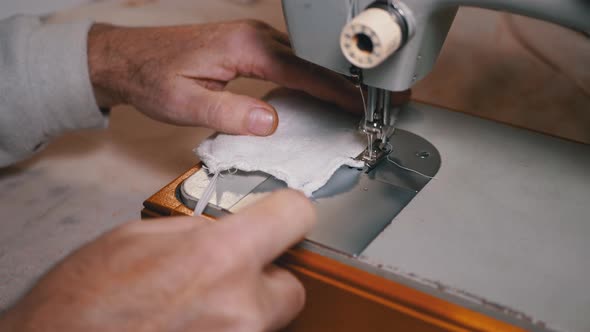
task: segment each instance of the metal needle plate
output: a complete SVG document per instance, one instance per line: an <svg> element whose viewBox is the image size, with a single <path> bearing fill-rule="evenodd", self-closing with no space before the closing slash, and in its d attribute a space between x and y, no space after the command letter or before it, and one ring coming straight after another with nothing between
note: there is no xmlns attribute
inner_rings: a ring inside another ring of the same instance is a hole
<svg viewBox="0 0 590 332"><path fill-rule="evenodd" d="M317 226L307 239L328 248L353 256L360 254L373 240L417 194L437 172L440 166L440 156L435 147L421 137L406 131L397 129L391 139L393 149L388 159L395 161L397 165L385 159L369 172L347 167L340 168L325 186L314 193L312 199L316 205L319 220ZM249 173L239 172L223 178L225 188L231 187L232 194L239 193L244 196L235 204L231 206L209 206L207 212L218 216L223 213L234 212L243 206L250 204L271 192L286 187L283 182L272 177L265 179L259 178L260 183L252 190L253 184L249 181L244 181L243 177L250 177ZM193 206L198 198L188 192L184 184L179 192L182 200L189 207ZM400 168L399 166L415 170L429 177ZM248 183L248 188L244 187L242 183Z"/></svg>

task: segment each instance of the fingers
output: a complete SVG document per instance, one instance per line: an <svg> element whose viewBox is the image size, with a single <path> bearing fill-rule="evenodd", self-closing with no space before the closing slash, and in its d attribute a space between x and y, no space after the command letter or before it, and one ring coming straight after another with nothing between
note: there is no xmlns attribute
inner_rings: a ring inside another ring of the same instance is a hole
<svg viewBox="0 0 590 332"><path fill-rule="evenodd" d="M276 45L277 49L276 54L271 56L267 56L265 60L260 63L261 69L257 72L262 72L265 79L272 81L280 85L290 88L303 91L320 99L334 103L347 110L353 112L361 113L363 109L362 100L359 89L346 79L339 74L325 68L318 66L296 56L290 48L284 45Z"/></svg>
<svg viewBox="0 0 590 332"><path fill-rule="evenodd" d="M299 280L287 270L278 267L274 265L270 265L264 272L262 276L262 288L260 292L262 299L261 309L264 316L266 329L270 331L277 331L284 327L295 318L304 307L305 299L305 290Z"/></svg>
<svg viewBox="0 0 590 332"><path fill-rule="evenodd" d="M234 94L226 91L213 91L205 89L199 89L193 103L189 106L196 109L191 113L194 117L194 124L208 127L221 132L233 134L264 136L272 134L276 129L278 125L278 116L274 108L270 105L260 100L247 96Z"/></svg>
<svg viewBox="0 0 590 332"><path fill-rule="evenodd" d="M234 250L245 255L244 259L255 260L250 263L263 267L267 265L274 260L290 247L301 241L312 228L316 220L315 211L313 205L302 193L292 190L285 190L273 194L255 204L242 210L237 214L230 216L217 225L225 227L225 238L230 240Z"/></svg>
<svg viewBox="0 0 590 332"><path fill-rule="evenodd" d="M140 221L132 221L118 227L113 231L122 231L128 234L130 233L137 234L154 234L177 233L182 233L196 228L205 223L207 219L199 217L171 217L158 220L159 219L150 220L150 222Z"/></svg>
<svg viewBox="0 0 590 332"><path fill-rule="evenodd" d="M273 35L274 39L278 41L280 43L286 46L291 47L291 45L289 37L286 33L276 30L273 29Z"/></svg>

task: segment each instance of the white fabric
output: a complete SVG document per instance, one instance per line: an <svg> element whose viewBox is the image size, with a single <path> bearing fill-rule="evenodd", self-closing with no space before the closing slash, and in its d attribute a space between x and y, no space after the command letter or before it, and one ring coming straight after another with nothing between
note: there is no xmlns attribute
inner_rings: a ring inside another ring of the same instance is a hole
<svg viewBox="0 0 590 332"><path fill-rule="evenodd" d="M59 24L43 23L38 17L24 16L14 16L0 21L0 168L28 157L41 148L53 138L67 131L86 128L101 128L107 125L107 117L100 112L95 100L89 76L87 53L87 33L93 23L89 21Z"/></svg>
<svg viewBox="0 0 590 332"><path fill-rule="evenodd" d="M304 94L283 90L270 96L267 101L276 108L279 115L279 125L277 131L270 137L236 136L220 134L203 142L195 151L211 172L235 169L246 171L263 171L285 182L291 188L303 191L308 196L325 184L337 169L344 165L355 167L362 167L364 163L353 159L364 150L366 139L357 132L359 116L348 114L334 106L317 100Z"/></svg>

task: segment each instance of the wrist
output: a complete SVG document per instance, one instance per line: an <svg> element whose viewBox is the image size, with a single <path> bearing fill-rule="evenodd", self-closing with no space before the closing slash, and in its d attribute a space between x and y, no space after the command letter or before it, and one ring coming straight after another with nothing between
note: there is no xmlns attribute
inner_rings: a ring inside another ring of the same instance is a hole
<svg viewBox="0 0 590 332"><path fill-rule="evenodd" d="M88 63L90 80L93 88L96 101L99 107L104 108L109 108L126 102L124 90L125 80L126 66L117 49L117 36L121 28L105 24L94 24L91 28L88 34Z"/></svg>

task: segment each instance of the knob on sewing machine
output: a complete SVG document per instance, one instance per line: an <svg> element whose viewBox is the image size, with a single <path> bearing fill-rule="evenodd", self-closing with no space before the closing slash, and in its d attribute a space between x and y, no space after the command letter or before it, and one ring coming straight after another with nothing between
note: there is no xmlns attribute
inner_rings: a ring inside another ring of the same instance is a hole
<svg viewBox="0 0 590 332"><path fill-rule="evenodd" d="M290 36L296 54L307 60L354 78L361 85L365 86L368 93L363 97L365 102L365 116L360 125L360 130L367 135L367 149L361 157L371 168L387 153L390 146L388 139L395 129L396 108L391 108L389 91L405 91L430 72L441 49L459 6L464 5L510 11L550 21L584 31L590 30L590 2L582 0L555 1L551 0L522 0L518 1L502 0L404 0L329 0L317 1L283 0L283 6Z"/></svg>

